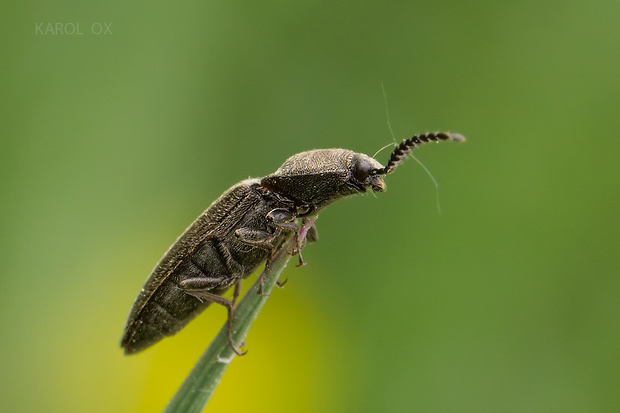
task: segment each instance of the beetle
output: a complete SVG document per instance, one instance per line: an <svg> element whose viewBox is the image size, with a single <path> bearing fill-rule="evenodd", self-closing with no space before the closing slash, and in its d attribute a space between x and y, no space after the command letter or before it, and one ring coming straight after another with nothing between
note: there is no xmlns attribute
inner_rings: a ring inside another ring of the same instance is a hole
<svg viewBox="0 0 620 413"><path fill-rule="evenodd" d="M167 336L173 336L213 302L228 308L229 343L238 355L244 354L233 343L230 333L234 307L240 291L241 281L253 273L259 265L266 261L291 231L298 233L296 252L302 265L301 251L306 233L309 242L318 238L313 223L320 211L329 204L344 197L369 191L381 192L386 189L384 176L390 174L417 146L430 141L464 141L463 135L446 132L434 132L416 135L401 142L394 150L385 166L367 155L343 149L322 149L303 152L292 156L274 173L263 178L244 180L229 189L209 206L186 230L169 249L153 270L136 299L130 312L121 342L125 354L133 354L144 350ZM234 287L233 299L221 297L224 293Z"/></svg>

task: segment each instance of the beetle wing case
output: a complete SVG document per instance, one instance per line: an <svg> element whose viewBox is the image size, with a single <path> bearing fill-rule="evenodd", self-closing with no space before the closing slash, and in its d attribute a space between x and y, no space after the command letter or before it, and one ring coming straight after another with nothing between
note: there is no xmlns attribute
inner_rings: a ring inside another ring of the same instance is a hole
<svg viewBox="0 0 620 413"><path fill-rule="evenodd" d="M202 276L221 277L222 287L213 286L213 293L222 294L230 287L229 283L246 275L265 259L266 254L261 250L255 250L257 256L250 259L247 267L241 266L242 272L236 273L232 272L221 258L213 240L218 239L226 243L230 234L239 222L248 217L248 213L256 209L257 199L252 196L252 186L259 185L257 179L243 181L232 187L210 205L208 209L195 220L168 250L153 270L132 306L126 325L121 344L127 354L136 353L154 344L166 336L174 335L184 327L210 304L188 294L177 286L179 281L189 277Z"/></svg>

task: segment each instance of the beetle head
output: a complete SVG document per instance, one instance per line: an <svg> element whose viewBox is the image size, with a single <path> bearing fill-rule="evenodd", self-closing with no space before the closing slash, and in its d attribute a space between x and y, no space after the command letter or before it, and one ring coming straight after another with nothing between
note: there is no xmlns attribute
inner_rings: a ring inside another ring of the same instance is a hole
<svg viewBox="0 0 620 413"><path fill-rule="evenodd" d="M414 136L401 142L393 151L385 167L374 159L366 155L343 149L322 149L303 152L289 157L276 172L260 180L262 186L293 201L298 205L304 205L310 207L310 211L318 211L332 202L343 197L368 191L381 192L385 190L384 176L392 173L410 154L413 149L427 142L449 140L464 141L462 135L444 132L431 132Z"/></svg>
<svg viewBox="0 0 620 413"><path fill-rule="evenodd" d="M354 153L349 164L349 168L351 173L349 180L350 184L357 187L360 193L370 190L374 192L382 192L387 188L383 178L385 168L376 160L364 154Z"/></svg>

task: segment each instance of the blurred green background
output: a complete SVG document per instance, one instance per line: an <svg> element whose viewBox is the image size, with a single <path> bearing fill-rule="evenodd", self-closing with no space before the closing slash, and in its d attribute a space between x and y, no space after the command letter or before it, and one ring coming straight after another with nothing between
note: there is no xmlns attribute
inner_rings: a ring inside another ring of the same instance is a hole
<svg viewBox="0 0 620 413"><path fill-rule="evenodd" d="M124 357L118 345L129 308L152 267L181 232L224 190L244 178L271 174L289 155L312 148L344 147L371 155L393 140L387 125L383 86L396 139L431 130L459 131L469 142L428 145L415 153L439 182L440 215L432 180L413 160L387 178L388 193L346 199L324 210L317 223L321 240L304 251L307 267L286 269L287 286L273 295L247 337L248 355L234 361L209 406L210 411L321 412L620 412L620 303L618 118L620 110L620 4L617 0L494 2L425 1L359 2L298 1L82 2L7 2L0 4L1 204L2 251L0 287L2 412L160 412L227 317L223 308L211 308L179 334L136 356ZM376 157L385 164L389 149Z"/></svg>

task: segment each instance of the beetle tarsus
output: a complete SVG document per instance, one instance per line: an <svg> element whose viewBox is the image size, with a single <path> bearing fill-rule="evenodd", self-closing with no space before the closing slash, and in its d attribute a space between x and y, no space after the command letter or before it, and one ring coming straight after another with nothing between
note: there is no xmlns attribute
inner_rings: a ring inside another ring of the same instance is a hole
<svg viewBox="0 0 620 413"><path fill-rule="evenodd" d="M229 344L234 352L239 356L242 356L246 354L248 350L244 351L243 351L238 348L234 342L232 335L233 329L232 322L233 324L234 310L232 304L228 309L228 332L227 336Z"/></svg>
<svg viewBox="0 0 620 413"><path fill-rule="evenodd" d="M303 259L301 252L301 248L297 249L298 260L298 264L295 266L298 267L307 265L305 261Z"/></svg>

